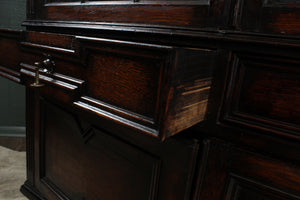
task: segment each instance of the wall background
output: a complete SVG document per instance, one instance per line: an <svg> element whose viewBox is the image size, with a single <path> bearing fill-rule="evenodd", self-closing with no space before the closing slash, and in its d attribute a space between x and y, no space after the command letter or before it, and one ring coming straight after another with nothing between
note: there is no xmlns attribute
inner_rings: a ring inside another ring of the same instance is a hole
<svg viewBox="0 0 300 200"><path fill-rule="evenodd" d="M0 77L0 136L25 136L25 87L4 78ZM0 29L6 29L25 30L20 24L25 20L26 14L26 0L0 0Z"/></svg>
<svg viewBox="0 0 300 200"><path fill-rule="evenodd" d="M25 29L21 26L21 23L25 20L26 16L26 0L0 0L0 28L5 28L10 29L21 30Z"/></svg>

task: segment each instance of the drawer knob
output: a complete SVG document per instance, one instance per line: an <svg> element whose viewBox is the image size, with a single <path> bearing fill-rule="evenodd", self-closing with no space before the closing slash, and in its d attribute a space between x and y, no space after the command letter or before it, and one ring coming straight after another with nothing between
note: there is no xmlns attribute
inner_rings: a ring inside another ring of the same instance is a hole
<svg viewBox="0 0 300 200"><path fill-rule="evenodd" d="M36 67L35 78L35 82L30 85L32 87L41 87L45 85L41 83L40 82L39 75L39 71L41 67L41 63L39 62L35 62L34 64Z"/></svg>
<svg viewBox="0 0 300 200"><path fill-rule="evenodd" d="M52 59L51 61L51 58L48 54L48 58L41 62L35 62L34 65L36 66L35 77L35 82L29 85L32 87L36 87L36 88L44 86L44 84L40 83L39 73L41 69L42 72L49 73L47 74L53 73L55 65L55 63Z"/></svg>

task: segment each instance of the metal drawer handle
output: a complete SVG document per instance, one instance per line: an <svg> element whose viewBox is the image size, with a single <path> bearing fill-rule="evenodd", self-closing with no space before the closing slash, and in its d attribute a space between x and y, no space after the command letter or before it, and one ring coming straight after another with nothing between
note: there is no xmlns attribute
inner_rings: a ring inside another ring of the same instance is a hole
<svg viewBox="0 0 300 200"><path fill-rule="evenodd" d="M48 58L41 62L35 62L34 65L36 66L35 77L35 82L29 85L32 87L36 87L36 88L44 86L44 84L40 83L39 72L40 70L49 74L53 73L55 65L55 62L52 60L50 55L47 55Z"/></svg>

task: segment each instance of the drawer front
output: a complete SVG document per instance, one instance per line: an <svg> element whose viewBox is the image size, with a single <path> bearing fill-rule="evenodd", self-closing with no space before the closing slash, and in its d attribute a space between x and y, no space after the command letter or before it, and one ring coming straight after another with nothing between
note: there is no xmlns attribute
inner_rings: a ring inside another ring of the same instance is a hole
<svg viewBox="0 0 300 200"><path fill-rule="evenodd" d="M39 90L42 94L64 103L74 104L74 106L81 110L94 113L103 117L107 117L114 121L121 123L127 126L136 127L151 134L157 135L157 125L160 106L160 88L163 80L164 70L168 70L171 66L170 59L174 51L172 47L113 40L57 34L32 32L27 32L25 39L22 43L22 50L31 54L41 55L45 53L51 54L52 58L55 63L55 73L52 74L40 73L40 81L47 85ZM29 86L34 81L35 71L32 59L25 58L21 64L22 68L21 73L25 84Z"/></svg>
<svg viewBox="0 0 300 200"><path fill-rule="evenodd" d="M38 32L26 32L25 40L21 43L23 51L33 55L46 53L51 54L55 64L55 73L49 74L41 72L40 81L47 85L39 90L42 94L64 103L72 104L75 108L126 126L147 134L163 139L171 136L205 119L210 89L212 84L212 72L216 64L217 51L208 49L184 48L169 46L98 38ZM25 84L29 86L34 80L35 70L31 56L23 60L21 73Z"/></svg>
<svg viewBox="0 0 300 200"><path fill-rule="evenodd" d="M0 56L0 74L15 81L30 87L35 80L36 70L34 63L46 61L49 56L52 64L53 73L46 73L40 70L39 81L45 86L37 90L43 95L57 102L71 105L86 113L92 113L97 116L111 121L163 140L180 132L206 119L210 90L213 83L212 77L213 71L220 61L218 58L219 50L170 46L90 37L30 31L20 32L2 31L0 43L0 49L4 52ZM7 54L5 50L8 45L9 50L15 54ZM17 56L15 60L11 55Z"/></svg>
<svg viewBox="0 0 300 200"><path fill-rule="evenodd" d="M86 70L87 86L86 95L99 100L147 117L154 119L159 85L161 81L161 71L164 64L162 58L161 59L149 56L148 58L140 54L135 54L129 55L125 52L116 53L104 51L103 52L99 51L91 54L88 58Z"/></svg>

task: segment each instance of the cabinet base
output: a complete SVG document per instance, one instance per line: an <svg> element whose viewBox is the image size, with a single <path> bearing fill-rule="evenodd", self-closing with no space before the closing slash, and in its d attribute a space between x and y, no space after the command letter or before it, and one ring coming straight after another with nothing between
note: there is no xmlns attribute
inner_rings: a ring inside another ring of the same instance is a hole
<svg viewBox="0 0 300 200"><path fill-rule="evenodd" d="M21 193L29 199L32 200L47 200L43 197L42 197L40 193L35 189L26 181L21 187L20 189Z"/></svg>

